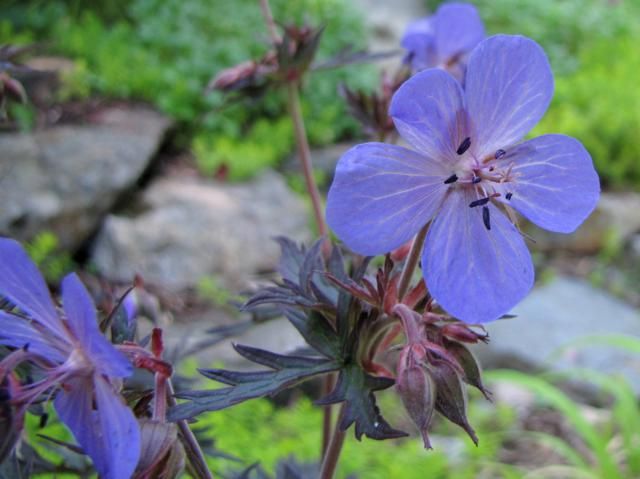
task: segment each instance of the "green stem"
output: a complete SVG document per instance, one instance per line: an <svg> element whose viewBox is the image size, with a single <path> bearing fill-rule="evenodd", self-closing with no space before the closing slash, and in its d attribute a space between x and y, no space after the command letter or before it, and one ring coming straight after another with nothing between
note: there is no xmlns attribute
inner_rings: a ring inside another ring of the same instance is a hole
<svg viewBox="0 0 640 479"><path fill-rule="evenodd" d="M400 302L406 293L422 252L423 247L426 235L428 229L428 225L425 225L418 233L415 238L408 256L402 271L398 289L398 302Z"/></svg>

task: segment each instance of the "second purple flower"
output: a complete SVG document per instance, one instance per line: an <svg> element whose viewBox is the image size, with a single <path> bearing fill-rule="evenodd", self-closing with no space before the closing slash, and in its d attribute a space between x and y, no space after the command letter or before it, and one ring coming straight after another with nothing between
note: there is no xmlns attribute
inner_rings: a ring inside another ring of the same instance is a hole
<svg viewBox="0 0 640 479"><path fill-rule="evenodd" d="M531 258L521 234L512 222L513 208L544 229L565 233L573 232L593 210L599 197L599 180L588 153L577 140L561 135L545 135L523 142L523 138L543 116L553 95L553 76L546 56L539 45L526 37L499 35L484 40L471 52L465 78L465 89L446 71L432 69L416 74L401 87L392 100L390 113L400 134L413 149L379 143L367 143L351 149L340 159L328 198L327 221L340 238L355 252L366 255L383 254L401 246L431 221L422 258L423 275L431 294L447 312L468 323L481 323L494 320L507 313L524 297L533 285L534 273Z"/></svg>

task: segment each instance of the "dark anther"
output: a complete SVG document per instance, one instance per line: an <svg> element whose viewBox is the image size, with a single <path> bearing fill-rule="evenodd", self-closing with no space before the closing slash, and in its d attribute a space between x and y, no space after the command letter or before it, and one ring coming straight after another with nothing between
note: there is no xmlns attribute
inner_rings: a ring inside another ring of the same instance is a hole
<svg viewBox="0 0 640 479"><path fill-rule="evenodd" d="M452 174L451 176L444 181L444 184L450 184L455 183L458 179L457 175L456 174Z"/></svg>
<svg viewBox="0 0 640 479"><path fill-rule="evenodd" d="M49 417L48 413L44 413L40 416L39 421L39 426L40 428L44 428L47 424Z"/></svg>
<svg viewBox="0 0 640 479"><path fill-rule="evenodd" d="M25 343L22 348L22 349L24 352L28 352L28 351L30 347L30 343Z"/></svg>
<svg viewBox="0 0 640 479"><path fill-rule="evenodd" d="M456 151L457 154L460 155L464 154L469 148L471 144L471 140L469 136L462 141L462 142Z"/></svg>
<svg viewBox="0 0 640 479"><path fill-rule="evenodd" d="M472 183L475 184L480 183L482 180L482 178L478 176L474 176L472 179Z"/></svg>
<svg viewBox="0 0 640 479"><path fill-rule="evenodd" d="M491 230L490 217L490 211L488 207L484 206L482 211L483 221L484 224L487 230Z"/></svg>
<svg viewBox="0 0 640 479"><path fill-rule="evenodd" d="M499 159L503 157L506 153L506 151L502 149L498 149L495 154L495 159Z"/></svg>
<svg viewBox="0 0 640 479"><path fill-rule="evenodd" d="M507 200L511 200L511 199L513 195L513 193L512 192L508 192L505 196Z"/></svg>
<svg viewBox="0 0 640 479"><path fill-rule="evenodd" d="M469 207L473 208L474 207L486 205L489 202L490 198L488 197L484 198L472 201L469 205Z"/></svg>

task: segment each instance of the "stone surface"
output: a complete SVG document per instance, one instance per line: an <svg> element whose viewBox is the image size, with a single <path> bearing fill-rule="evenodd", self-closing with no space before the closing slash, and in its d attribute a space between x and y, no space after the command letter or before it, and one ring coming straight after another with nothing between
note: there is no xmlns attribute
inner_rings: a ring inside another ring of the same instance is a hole
<svg viewBox="0 0 640 479"><path fill-rule="evenodd" d="M610 241L618 241L622 244L629 240L634 234L640 232L640 193L626 192L624 193L602 193L600 200L594 212L576 232L568 235L553 233L540 229L531 225L527 225L526 230L537 242L530 247L543 251L554 250L565 250L583 254L592 254L609 245Z"/></svg>
<svg viewBox="0 0 640 479"><path fill-rule="evenodd" d="M62 126L24 134L0 134L0 202L3 206L0 212L0 234L14 237L21 240L29 240L39 231L50 230L58 236L62 247L73 250L78 247L98 226L102 218L122 194L133 186L147 168L170 126L170 121L156 112L146 108L138 107L129 109L116 108L105 110L96 116L94 124L78 126Z"/></svg>
<svg viewBox="0 0 640 479"><path fill-rule="evenodd" d="M636 390L640 392L640 356L609 346L575 346L576 341L587 336L611 334L621 334L640 339L640 313L625 303L581 280L560 277L547 284L534 290L514 311L518 318L493 322L487 326L491 341L488 345L480 345L474 349L485 368L496 367L513 367L556 370L571 367L583 367L606 373L623 373ZM558 357L552 356L573 343Z"/></svg>
<svg viewBox="0 0 640 479"><path fill-rule="evenodd" d="M197 285L200 278L213 275L226 287L234 289L244 286L254 273L272 270L276 266L279 256L279 248L271 238L278 235L284 235L299 240L309 239L309 218L303 202L288 189L282 177L272 172L267 172L251 183L232 185L183 176L175 176L156 181L144 192L141 205L134 205L134 210L142 212L132 217L111 214L106 220L97 238L93 249L92 260L100 273L113 280L130 281L137 272L147 281L172 291L177 291Z"/></svg>

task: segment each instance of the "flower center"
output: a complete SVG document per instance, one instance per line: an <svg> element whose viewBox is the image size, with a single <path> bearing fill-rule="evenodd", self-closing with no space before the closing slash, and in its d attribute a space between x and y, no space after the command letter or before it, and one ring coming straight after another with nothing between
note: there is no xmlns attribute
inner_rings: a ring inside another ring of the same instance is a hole
<svg viewBox="0 0 640 479"><path fill-rule="evenodd" d="M92 374L95 367L91 361L88 358L82 349L76 346L72 351L65 362L61 367L62 369L67 370L71 372L90 375Z"/></svg>
<svg viewBox="0 0 640 479"><path fill-rule="evenodd" d="M448 177L443 180L445 184L455 185L457 187L464 187L477 189L482 196L489 197L498 193L495 188L496 184L500 184L512 181L514 177L512 172L513 162L510 162L506 151L502 149L497 150L493 155L490 155L485 158L478 158L469 151L471 144L471 138L467 137L461 143L456 151L459 158L455 164L453 173Z"/></svg>

